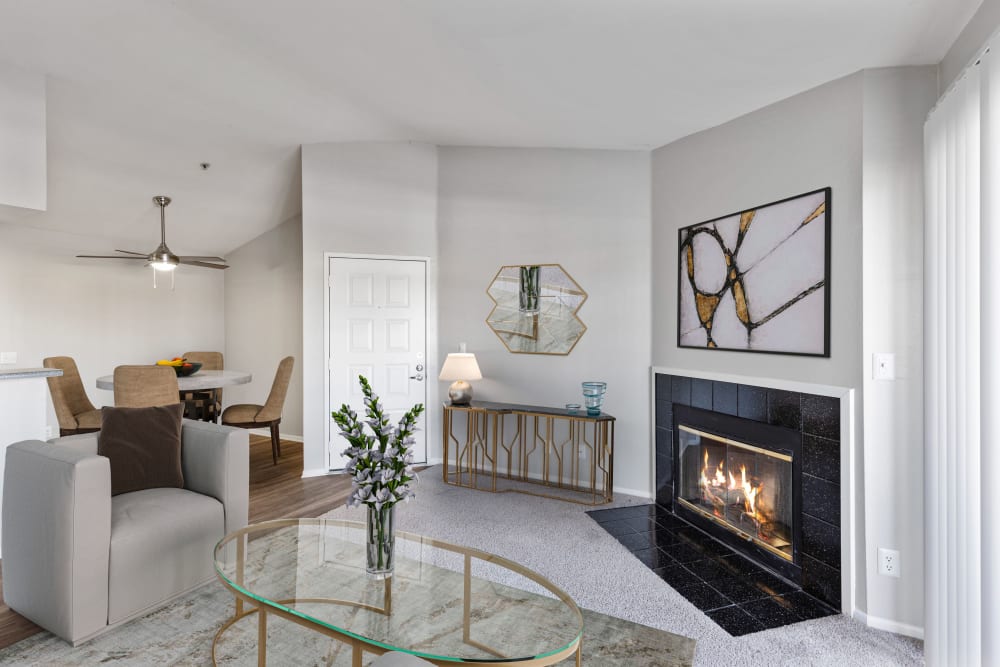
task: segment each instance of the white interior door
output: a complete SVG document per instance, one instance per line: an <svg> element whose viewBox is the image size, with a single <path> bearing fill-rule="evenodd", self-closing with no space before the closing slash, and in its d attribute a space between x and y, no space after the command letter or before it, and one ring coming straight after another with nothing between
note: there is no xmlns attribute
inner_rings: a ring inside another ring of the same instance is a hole
<svg viewBox="0 0 1000 667"><path fill-rule="evenodd" d="M380 397L394 424L416 403L427 404L426 307L426 260L329 257L329 411L336 411L346 402L363 417L365 407L357 376L363 375L369 380L375 393ZM348 445L331 419L329 450L330 470L342 469L347 461L339 454ZM426 419L422 414L415 437L414 460L421 463L426 461Z"/></svg>

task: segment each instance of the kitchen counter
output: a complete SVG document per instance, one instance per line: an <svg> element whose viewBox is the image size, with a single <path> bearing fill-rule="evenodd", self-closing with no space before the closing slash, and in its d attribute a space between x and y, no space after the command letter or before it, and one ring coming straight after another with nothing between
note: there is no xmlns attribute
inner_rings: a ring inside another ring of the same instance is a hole
<svg viewBox="0 0 1000 667"><path fill-rule="evenodd" d="M0 380L32 378L38 377L41 378L63 376L63 371L59 369L41 368L0 368Z"/></svg>

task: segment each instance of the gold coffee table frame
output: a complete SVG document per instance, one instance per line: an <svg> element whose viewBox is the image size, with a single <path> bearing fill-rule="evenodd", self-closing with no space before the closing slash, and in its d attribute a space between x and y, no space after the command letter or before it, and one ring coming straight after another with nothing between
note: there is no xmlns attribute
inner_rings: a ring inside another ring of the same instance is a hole
<svg viewBox="0 0 1000 667"><path fill-rule="evenodd" d="M515 492L589 505L604 504L613 501L613 470L615 417L604 413L595 416L559 409L511 404L473 401L470 405L443 404L443 481L447 484L497 493ZM498 478L561 490L562 495L523 488L497 489ZM464 442L455 434L455 416L465 414ZM513 417L514 431L509 440L505 433L505 418L509 416Z"/></svg>
<svg viewBox="0 0 1000 667"><path fill-rule="evenodd" d="M383 579L384 595L381 608L357 601L326 598L293 598L281 600L267 600L244 588L247 540L250 534L271 532L284 527L309 525L351 528L364 532L365 524L346 520L302 519L280 519L253 524L225 536L215 547L215 570L222 584L235 595L235 615L225 622L215 634L212 644L212 665L217 666L216 649L219 641L227 630L241 620L254 614L258 614L258 667L267 665L267 616L272 614L350 645L352 649L352 667L362 667L363 653L367 651L379 655L391 651L409 653L439 667L470 664L486 667L508 667L512 665L539 667L556 664L574 655L576 667L581 667L583 620L582 613L570 596L541 575L508 559L473 548L463 547L412 533L397 531L396 538L409 539L463 556L463 641L500 659L442 657L386 645L345 629L336 629L294 610L294 604L319 603L350 606L388 615L392 615L392 577ZM525 658L521 660L506 658L503 653L471 638L472 562L474 558L508 569L545 588L570 608L577 623L576 639L547 655ZM234 543L236 551L235 583L220 570L219 555ZM254 606L246 610L244 603Z"/></svg>

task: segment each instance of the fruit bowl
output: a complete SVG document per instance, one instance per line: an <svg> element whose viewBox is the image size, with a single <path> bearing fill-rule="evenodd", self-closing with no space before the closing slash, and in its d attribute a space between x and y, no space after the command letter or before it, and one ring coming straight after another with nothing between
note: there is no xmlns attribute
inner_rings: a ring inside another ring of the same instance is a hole
<svg viewBox="0 0 1000 667"><path fill-rule="evenodd" d="M203 363L199 362L187 362L181 366L175 366L173 367L178 377L186 377L197 373L202 367Z"/></svg>

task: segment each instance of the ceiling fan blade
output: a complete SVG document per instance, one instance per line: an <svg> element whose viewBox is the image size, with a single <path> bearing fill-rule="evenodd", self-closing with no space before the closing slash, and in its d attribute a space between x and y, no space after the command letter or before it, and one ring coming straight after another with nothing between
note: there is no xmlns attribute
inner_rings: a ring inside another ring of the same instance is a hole
<svg viewBox="0 0 1000 667"><path fill-rule="evenodd" d="M179 258L182 262L189 261L200 261L225 262L225 258L220 257L216 256L180 256Z"/></svg>
<svg viewBox="0 0 1000 667"><path fill-rule="evenodd" d="M75 257L82 258L96 258L113 259L136 260L145 260L147 259L145 255L141 256L122 256L118 255L114 256L106 255L78 255Z"/></svg>
<svg viewBox="0 0 1000 667"><path fill-rule="evenodd" d="M188 258L181 258L180 264L187 265L197 266L207 268L221 269L225 269L230 268L225 264L215 264L206 262L191 260L186 259Z"/></svg>
<svg viewBox="0 0 1000 667"><path fill-rule="evenodd" d="M117 249L115 249L115 252L124 253L133 255L137 255L145 257L149 254L147 253L143 253L132 251Z"/></svg>

